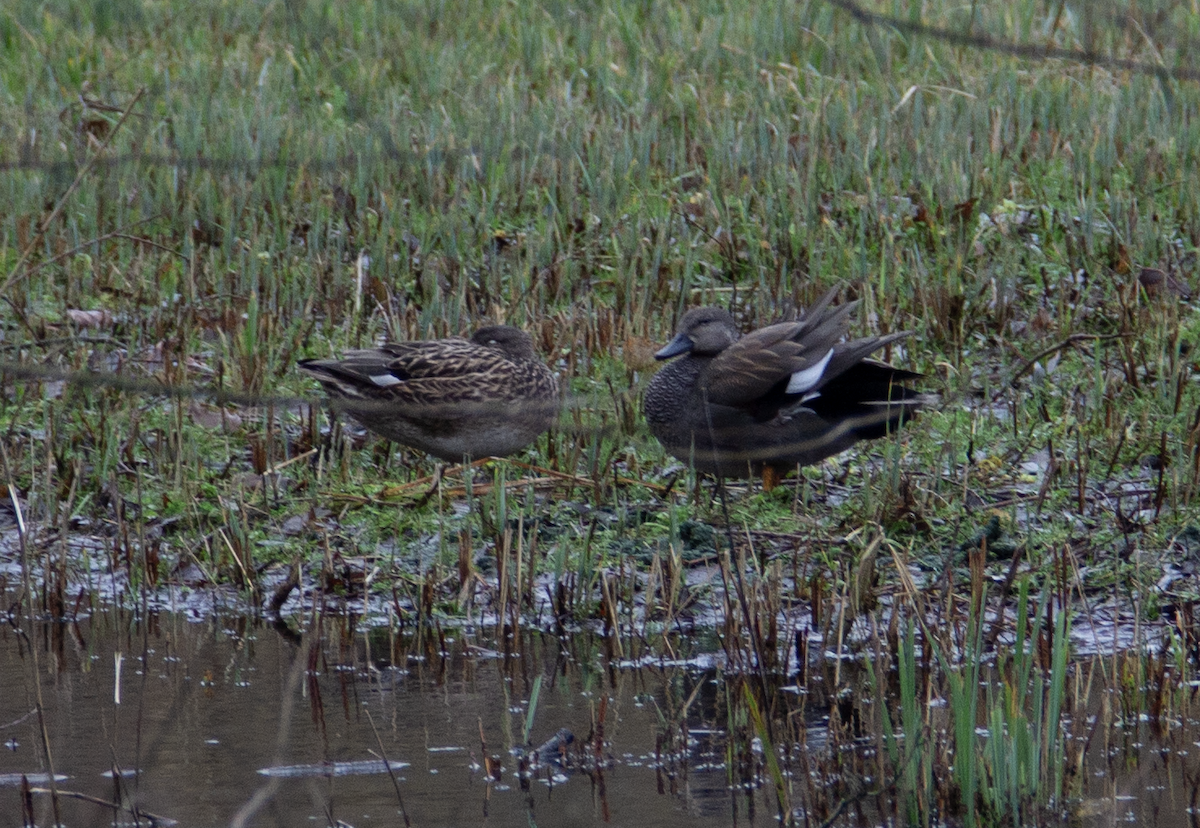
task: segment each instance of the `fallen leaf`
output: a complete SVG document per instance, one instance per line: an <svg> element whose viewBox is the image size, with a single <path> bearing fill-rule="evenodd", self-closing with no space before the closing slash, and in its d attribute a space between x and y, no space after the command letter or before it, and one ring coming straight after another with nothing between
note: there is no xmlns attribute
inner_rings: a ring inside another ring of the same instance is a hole
<svg viewBox="0 0 1200 828"><path fill-rule="evenodd" d="M1157 268L1142 268L1138 274L1137 279L1139 284L1149 297L1154 297L1164 293L1172 293L1186 299L1191 298L1191 292L1187 285L1174 277Z"/></svg>
<svg viewBox="0 0 1200 828"><path fill-rule="evenodd" d="M113 322L113 315L108 310L93 310L67 309L66 314L67 318L79 328L101 328L110 326Z"/></svg>
<svg viewBox="0 0 1200 828"><path fill-rule="evenodd" d="M969 224L973 216L978 199L978 197L972 197L972 198L954 205L951 215L952 219L960 225L965 225Z"/></svg>

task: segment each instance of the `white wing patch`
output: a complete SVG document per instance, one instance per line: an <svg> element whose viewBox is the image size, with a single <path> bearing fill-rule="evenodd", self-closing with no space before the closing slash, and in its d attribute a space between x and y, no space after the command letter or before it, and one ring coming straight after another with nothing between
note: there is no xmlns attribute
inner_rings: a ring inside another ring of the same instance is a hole
<svg viewBox="0 0 1200 828"><path fill-rule="evenodd" d="M401 384L405 381L389 373L377 375L371 375L370 379L376 386L385 388Z"/></svg>
<svg viewBox="0 0 1200 828"><path fill-rule="evenodd" d="M785 393L797 394L809 391L821 378L832 356L833 352L831 348L818 362L809 367L793 373L790 378Z"/></svg>

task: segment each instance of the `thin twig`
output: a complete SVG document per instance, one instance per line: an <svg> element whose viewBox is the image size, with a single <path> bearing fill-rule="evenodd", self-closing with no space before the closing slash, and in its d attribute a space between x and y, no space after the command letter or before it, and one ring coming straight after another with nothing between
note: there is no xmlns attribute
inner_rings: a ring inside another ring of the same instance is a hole
<svg viewBox="0 0 1200 828"><path fill-rule="evenodd" d="M83 793L82 792L57 790L57 796L66 797L98 805L106 808L125 811L136 817L144 818L150 821L152 825L173 825L178 824L176 820L161 815L157 815L140 808L126 805ZM51 789L36 787L30 789L30 793L41 794L54 794Z"/></svg>
<svg viewBox="0 0 1200 828"><path fill-rule="evenodd" d="M59 199L51 213L44 219L34 236L26 246L11 270L5 282L0 288L0 296L7 296L17 281L22 267L29 256L42 239L51 224L65 206L71 196L113 140L131 114L133 109L146 91L143 87L136 94L113 129L109 133L99 148L78 173L71 184Z"/></svg>
<svg viewBox="0 0 1200 828"><path fill-rule="evenodd" d="M1007 383L1007 388L1015 388L1017 381L1042 359L1067 347L1073 347L1076 343L1086 341L1113 341L1127 338L1128 334L1095 334L1077 333L1069 336L1058 343L1045 349L1026 361L1014 374ZM1001 395L997 394L993 402Z"/></svg>
<svg viewBox="0 0 1200 828"><path fill-rule="evenodd" d="M870 12L849 0L826 0L832 5L844 11L864 25L889 28L908 34L930 37L952 46L976 48L1006 54L1014 57L1032 60L1060 59L1082 64L1155 76L1161 80L1200 80L1200 69L1183 68L1171 69L1161 65L1106 56L1092 50L1075 50L1043 45L1025 44L1002 41L986 36L936 27L902 18Z"/></svg>
<svg viewBox="0 0 1200 828"><path fill-rule="evenodd" d="M379 755L383 762L395 789L400 809L406 828L411 825L410 820L404 805L399 783L393 769L393 763L388 760L386 751L384 747L380 733L369 710L366 710L366 714L375 736L379 747Z"/></svg>
<svg viewBox="0 0 1200 828"><path fill-rule="evenodd" d="M28 633L23 626L10 617L14 629L25 639L30 651L32 679L34 690L34 700L38 724L38 732L48 773L49 789L55 824L61 824L61 818L53 754L46 719L41 680L39 650L38 644L34 640L33 630L35 611L29 552L28 526L25 521L4 442L0 440L0 464L3 470L3 477L16 518L21 565L23 615L21 621L28 621L30 628Z"/></svg>
<svg viewBox="0 0 1200 828"><path fill-rule="evenodd" d="M186 259L184 255L178 251L144 238L131 235L118 230L91 239L39 263L27 269L25 276L27 277L36 273L43 268L73 255L89 247L113 238L123 238L153 246ZM164 214L161 213L144 218L127 226L123 229L128 230L164 216Z"/></svg>

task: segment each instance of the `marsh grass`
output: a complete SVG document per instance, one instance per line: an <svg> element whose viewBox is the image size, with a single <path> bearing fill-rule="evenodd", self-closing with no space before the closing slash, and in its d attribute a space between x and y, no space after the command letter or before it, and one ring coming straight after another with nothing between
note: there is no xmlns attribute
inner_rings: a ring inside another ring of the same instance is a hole
<svg viewBox="0 0 1200 828"><path fill-rule="evenodd" d="M1197 84L1180 73L1200 36L1193 7L1170 0L1139 6L1018 3L914 6L913 22L1155 65L1167 75L1061 60L1034 61L859 22L829 3L500 3L80 4L17 2L0 9L0 414L8 496L27 522L36 610L61 618L101 591L68 554L67 534L93 534L132 596L199 566L206 582L233 583L258 605L274 572L300 561L309 579L345 596L377 595L433 637L444 618L489 616L501 638L548 611L559 631L595 623L611 657L680 650L676 634L709 606L731 670L809 680L808 630L861 659L850 631L865 618L882 628L873 683L900 682L900 715L878 719L905 820L924 822L953 805L913 693L936 672L952 691L957 799L971 820L1015 821L1065 796L1057 718L1066 692L1067 618L1114 595L1137 613L1131 645L1166 640L1154 654L1114 655L1087 674L1116 693L1121 716L1173 709L1196 660L1195 501L1200 480L1200 401L1196 389L1200 139ZM778 318L836 285L859 302L857 332L917 331L882 356L926 375L943 402L895 437L808 470L769 494L753 483L716 489L669 459L641 426L637 397L680 310L705 301L729 306L748 327ZM386 339L458 335L488 320L525 326L569 389L562 425L516 461L463 472L422 503L432 462L331 423L293 363ZM779 703L759 681L729 726L786 757L766 770L782 813L795 808ZM265 396L260 405L231 405L16 374L21 365ZM1043 605L1011 643L983 620L1017 595L1019 626L1036 576ZM897 600L925 623L970 604L967 624L927 633L917 656L912 622L898 622ZM958 657L995 651L1001 682L983 692ZM841 657L819 696L836 709ZM702 584L687 577L692 552L715 574ZM1034 659L1052 689L1033 691L1028 680ZM1052 588L1055 624L1039 626Z"/></svg>

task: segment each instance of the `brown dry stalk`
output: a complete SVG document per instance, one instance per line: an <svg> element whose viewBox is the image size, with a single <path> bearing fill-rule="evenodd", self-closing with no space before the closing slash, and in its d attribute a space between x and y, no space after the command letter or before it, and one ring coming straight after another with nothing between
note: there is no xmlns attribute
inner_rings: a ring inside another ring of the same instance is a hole
<svg viewBox="0 0 1200 828"><path fill-rule="evenodd" d="M121 118L83 168L79 171L71 184L59 199L51 213L43 220L37 231L21 253L0 290L0 296L8 296L10 290L17 282L22 267L29 256L39 243L52 222L62 210L71 196L110 144L122 127L145 92L144 86L136 94L122 114Z"/></svg>

